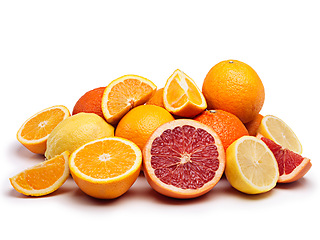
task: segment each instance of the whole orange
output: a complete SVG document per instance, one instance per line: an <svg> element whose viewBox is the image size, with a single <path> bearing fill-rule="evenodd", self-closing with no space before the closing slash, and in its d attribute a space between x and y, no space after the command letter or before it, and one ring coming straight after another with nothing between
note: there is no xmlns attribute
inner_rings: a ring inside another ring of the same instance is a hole
<svg viewBox="0 0 320 240"><path fill-rule="evenodd" d="M239 118L232 114L222 110L206 110L193 119L198 121L211 127L216 132L220 139L225 150L236 140L242 136L249 135L247 130L243 123L241 122Z"/></svg>
<svg viewBox="0 0 320 240"><path fill-rule="evenodd" d="M121 119L116 128L115 136L124 138L130 140L136 144L142 150L147 141L155 129L161 125L167 122L174 120L173 116L165 109L161 107L153 105L141 105L132 109Z"/></svg>
<svg viewBox="0 0 320 240"><path fill-rule="evenodd" d="M264 103L265 95L264 87L261 80L255 70L245 63L235 60L226 60L217 64L211 68L203 82L202 91L207 101L208 109L218 109L227 111L235 115L244 123L251 121L260 111Z"/></svg>
<svg viewBox="0 0 320 240"><path fill-rule="evenodd" d="M103 93L105 89L105 87L100 87L89 91L84 94L76 103L73 109L72 115L79 113L79 112L94 113L98 115L103 118L104 118L104 116L102 112L101 104Z"/></svg>

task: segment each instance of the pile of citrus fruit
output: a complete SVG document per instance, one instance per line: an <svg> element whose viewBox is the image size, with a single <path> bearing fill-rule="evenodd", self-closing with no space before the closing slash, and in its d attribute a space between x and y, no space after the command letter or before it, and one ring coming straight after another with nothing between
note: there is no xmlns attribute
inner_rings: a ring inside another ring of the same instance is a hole
<svg viewBox="0 0 320 240"><path fill-rule="evenodd" d="M25 121L16 134L18 141L35 154L42 154L46 157L43 162L25 170L10 178L11 185L20 193L31 196L42 196L57 190L66 180L71 173L73 179L83 192L95 198L112 199L123 195L134 183L142 170L147 181L154 190L166 196L176 198L192 198L201 196L214 188L224 174L232 187L246 194L257 194L269 191L275 187L277 183L286 183L296 181L305 175L311 167L310 159L301 156L302 146L292 129L278 117L260 114L265 98L265 90L261 80L255 70L245 63L235 60L227 60L219 63L211 68L203 82L201 91L193 79L180 70L175 70L160 89L151 81L138 75L126 75L112 81L106 86L96 88L87 92L75 103L72 113L64 106L59 105L47 108L35 114Z"/></svg>

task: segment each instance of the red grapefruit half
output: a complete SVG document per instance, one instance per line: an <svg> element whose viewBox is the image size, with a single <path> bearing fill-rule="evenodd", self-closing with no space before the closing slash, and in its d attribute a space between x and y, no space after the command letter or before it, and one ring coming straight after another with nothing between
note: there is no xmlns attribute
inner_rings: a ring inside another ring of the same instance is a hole
<svg viewBox="0 0 320 240"><path fill-rule="evenodd" d="M197 121L189 119L179 119L164 124L157 128L150 137L143 150L143 155L144 173L148 182L154 190L166 196L176 198L194 198L203 195L212 189L220 179L224 171L225 165L225 154L223 146L220 139L213 129Z"/></svg>
<svg viewBox="0 0 320 240"><path fill-rule="evenodd" d="M274 155L277 161L279 170L279 176L278 183L288 183L293 182L301 178L308 172L312 165L309 159L302 156L286 148L284 148L273 141L258 134L257 137L261 139L267 145Z"/></svg>

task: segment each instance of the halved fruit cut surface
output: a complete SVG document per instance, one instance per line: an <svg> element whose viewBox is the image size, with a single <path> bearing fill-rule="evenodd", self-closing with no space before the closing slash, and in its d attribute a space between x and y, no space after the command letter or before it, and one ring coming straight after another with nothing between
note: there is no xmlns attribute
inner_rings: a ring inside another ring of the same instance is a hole
<svg viewBox="0 0 320 240"><path fill-rule="evenodd" d="M82 191L91 196L97 198L106 199L110 199L118 197L125 193L135 181L139 175L142 161L142 156L141 151L137 145L130 141L119 137L108 137L89 142L80 147L71 154L69 164L71 173L75 181Z"/></svg>
<svg viewBox="0 0 320 240"><path fill-rule="evenodd" d="M250 136L243 136L231 144L226 151L226 167L225 174L230 184L239 191L249 194L257 194L266 192L275 187L279 176L279 174L276 160L272 153L265 143L256 137Z"/></svg>
<svg viewBox="0 0 320 240"><path fill-rule="evenodd" d="M217 134L209 127L194 120L181 119L169 122L162 125L156 129L149 139L143 151L145 175L149 183L155 190L164 195L176 198L192 198L200 196L206 193L212 189L220 179L223 173L225 165L225 156L222 144Z"/></svg>
<svg viewBox="0 0 320 240"><path fill-rule="evenodd" d="M282 120L277 117L271 115L267 115L265 116L264 116L258 129L258 133L271 140L275 142L283 147L300 154L302 153L302 146L298 138L290 127Z"/></svg>
<svg viewBox="0 0 320 240"><path fill-rule="evenodd" d="M112 81L106 88L103 94L102 101L101 105L103 114L106 120L111 124L117 124L122 117L132 108L143 104L149 100L155 92L157 88L155 84L149 80L143 77L135 75L126 75Z"/></svg>
<svg viewBox="0 0 320 240"><path fill-rule="evenodd" d="M275 143L275 142L267 138L261 136L257 136L265 143L273 153L277 161L279 170L279 177L278 182L282 183L286 183L293 182L303 177L310 169L312 165L310 159L303 157L300 155Z"/></svg>
<svg viewBox="0 0 320 240"><path fill-rule="evenodd" d="M195 83L191 78L181 71L178 68L169 78L166 83L164 89L163 98L163 102L166 109L173 114L183 117L193 117L203 111L207 106L206 101L202 93Z"/></svg>
<svg viewBox="0 0 320 240"><path fill-rule="evenodd" d="M46 143L49 135L56 126L63 120L70 116L70 112L66 107L61 105L51 107L47 108L35 114L24 122L20 128L17 133L17 140L33 153L44 154L46 147Z"/></svg>

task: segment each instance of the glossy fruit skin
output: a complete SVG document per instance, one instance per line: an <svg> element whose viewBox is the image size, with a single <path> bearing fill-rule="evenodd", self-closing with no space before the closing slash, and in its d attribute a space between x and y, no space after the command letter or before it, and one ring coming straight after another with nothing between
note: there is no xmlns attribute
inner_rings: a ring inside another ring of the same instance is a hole
<svg viewBox="0 0 320 240"><path fill-rule="evenodd" d="M206 110L193 119L211 127L218 135L223 145L225 150L231 145L234 141L243 136L249 135L247 130L242 122L234 115L225 111L221 110Z"/></svg>
<svg viewBox="0 0 320 240"><path fill-rule="evenodd" d="M87 92L81 97L79 99L76 103L73 109L72 115L82 112L90 113L94 113L103 118L105 118L104 117L101 106L102 98L105 87L101 87L93 89Z"/></svg>
<svg viewBox="0 0 320 240"><path fill-rule="evenodd" d="M152 105L142 105L137 107L136 107L129 111L120 121L116 128L115 136L124 138L130 140L136 144L142 150L145 144L153 131L161 125L167 122L174 120L174 117L165 109L158 106Z"/></svg>
<svg viewBox="0 0 320 240"><path fill-rule="evenodd" d="M260 111L264 103L265 95L264 87L260 78L253 68L245 63L235 60L227 60L219 63L212 67L206 76L203 83L202 90L207 102L208 109L220 109L231 113L235 115L244 123L251 121Z"/></svg>

